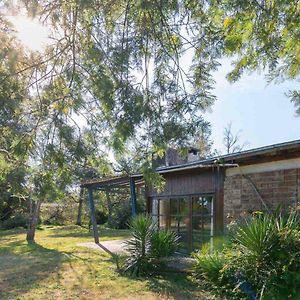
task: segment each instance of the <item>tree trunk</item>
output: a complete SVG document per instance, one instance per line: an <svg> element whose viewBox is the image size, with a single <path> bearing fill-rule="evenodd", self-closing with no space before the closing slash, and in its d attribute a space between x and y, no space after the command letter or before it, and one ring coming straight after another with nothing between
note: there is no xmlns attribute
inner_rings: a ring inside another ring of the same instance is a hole
<svg viewBox="0 0 300 300"><path fill-rule="evenodd" d="M80 189L79 202L78 211L76 225L77 225L81 226L82 224L82 210L83 204L84 198L83 200L84 193L84 189L82 188Z"/></svg>
<svg viewBox="0 0 300 300"><path fill-rule="evenodd" d="M42 202L39 200L35 202L30 199L30 216L28 225L27 236L26 238L27 242L32 243L36 242L34 241L36 226L37 225L40 211L40 207Z"/></svg>

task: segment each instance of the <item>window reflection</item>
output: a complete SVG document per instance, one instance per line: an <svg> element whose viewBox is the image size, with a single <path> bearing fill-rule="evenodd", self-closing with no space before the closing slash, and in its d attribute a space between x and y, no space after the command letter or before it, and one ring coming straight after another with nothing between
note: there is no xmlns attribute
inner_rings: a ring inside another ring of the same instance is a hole
<svg viewBox="0 0 300 300"><path fill-rule="evenodd" d="M165 198L155 199L158 201L157 206L156 218L158 218L159 228L162 229L170 229L176 232L180 238L182 250L193 250L201 247L201 244L209 241L213 233L213 197L210 195L201 196L169 198Z"/></svg>

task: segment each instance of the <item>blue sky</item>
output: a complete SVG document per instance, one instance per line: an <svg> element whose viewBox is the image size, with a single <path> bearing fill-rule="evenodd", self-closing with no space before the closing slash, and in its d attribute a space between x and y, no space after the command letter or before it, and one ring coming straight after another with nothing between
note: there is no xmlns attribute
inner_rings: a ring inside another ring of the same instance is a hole
<svg viewBox="0 0 300 300"><path fill-rule="evenodd" d="M232 68L229 60L223 60L222 65L214 75L216 82L214 93L218 98L212 108L211 112L205 114L206 120L211 122L212 126L212 138L214 142L214 147L223 151L222 141L224 128L231 120L234 133L240 130L241 141L249 141L248 149L297 139L300 139L300 116L297 117L294 106L285 95L288 90L299 88L299 82L286 82L279 84L272 83L268 84L263 74L254 73L250 75L245 75L236 83L232 84L227 81L225 77L229 70Z"/></svg>

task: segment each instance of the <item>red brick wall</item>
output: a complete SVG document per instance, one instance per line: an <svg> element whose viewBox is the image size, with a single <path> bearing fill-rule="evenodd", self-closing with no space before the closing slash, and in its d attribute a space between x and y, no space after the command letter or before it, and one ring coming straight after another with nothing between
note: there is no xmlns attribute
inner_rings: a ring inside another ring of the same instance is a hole
<svg viewBox="0 0 300 300"><path fill-rule="evenodd" d="M284 209L288 209L297 205L300 201L300 169L291 169L287 170L283 170L257 173L244 175L252 180L262 198L268 207L273 211L280 203ZM231 221L245 215L251 214L254 211L264 211L265 209L260 199L250 181L242 175L234 175L230 176L226 176L224 184L224 221L226 225Z"/></svg>

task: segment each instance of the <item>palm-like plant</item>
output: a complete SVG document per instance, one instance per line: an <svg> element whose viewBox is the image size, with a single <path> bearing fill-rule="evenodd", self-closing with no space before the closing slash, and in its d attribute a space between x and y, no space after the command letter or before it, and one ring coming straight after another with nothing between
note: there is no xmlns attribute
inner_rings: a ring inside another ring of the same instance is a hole
<svg viewBox="0 0 300 300"><path fill-rule="evenodd" d="M153 235L155 231L155 225L150 216L144 215L140 215L134 218L133 218L130 224L130 228L132 232L132 238L126 242L126 250L130 253L130 257L125 261L125 271L130 273L132 275L138 276L147 273L152 267L149 259L151 252L151 240Z"/></svg>
<svg viewBox="0 0 300 300"><path fill-rule="evenodd" d="M261 257L266 254L270 254L275 247L277 246L279 241L274 218L268 215L255 218L250 221L246 221L246 223L238 226L234 236L233 240L240 248L241 252L249 252L257 257Z"/></svg>
<svg viewBox="0 0 300 300"><path fill-rule="evenodd" d="M130 227L132 233L132 238L126 242L126 249L130 254L130 255L125 262L125 272L129 272L132 275L136 276L148 274L154 271L162 264L161 259L163 257L171 256L176 250L178 246L178 242L179 238L176 233L167 230L165 231L157 231L157 225L149 215L140 215L131 220Z"/></svg>
<svg viewBox="0 0 300 300"><path fill-rule="evenodd" d="M153 257L158 259L162 257L166 257L170 256L175 253L179 245L179 237L175 232L168 230L164 230L162 231L156 231L153 235L151 241L151 254Z"/></svg>

